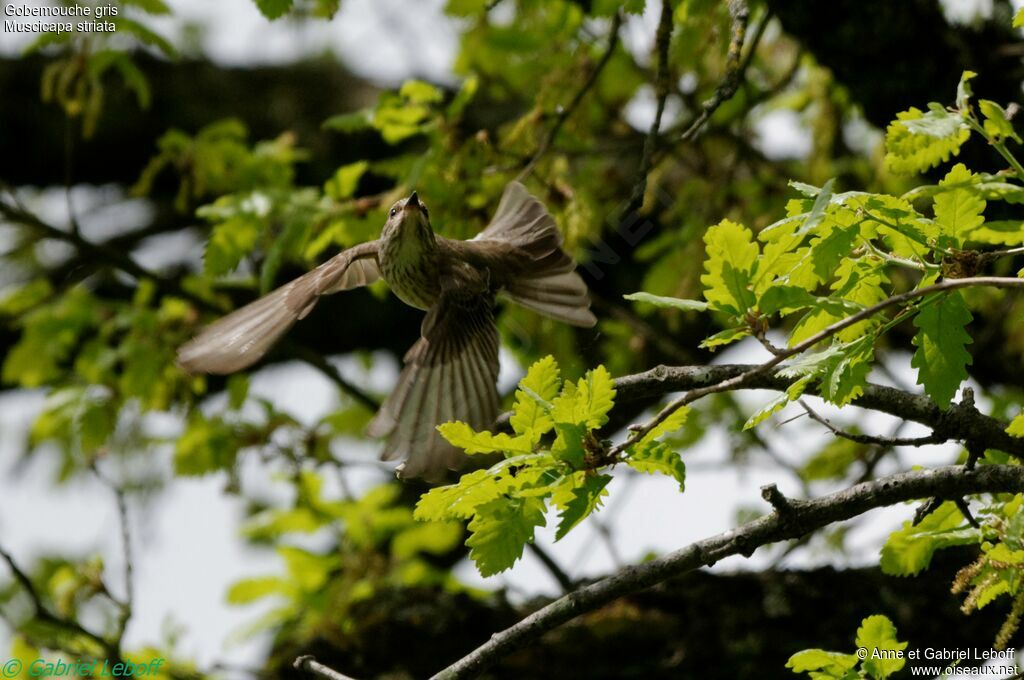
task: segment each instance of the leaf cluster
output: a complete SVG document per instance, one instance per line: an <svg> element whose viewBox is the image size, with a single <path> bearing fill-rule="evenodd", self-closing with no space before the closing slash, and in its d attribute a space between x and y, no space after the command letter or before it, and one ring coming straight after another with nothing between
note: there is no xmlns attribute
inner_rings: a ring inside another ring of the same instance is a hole
<svg viewBox="0 0 1024 680"><path fill-rule="evenodd" d="M470 556L484 577L510 568L521 556L526 543L533 542L536 528L545 525L548 510L558 511L555 541L560 540L601 506L612 476L605 471L620 461L641 472L665 474L675 479L682 489L685 479L685 467L678 453L659 438L683 426L686 412L681 412L628 449L621 460L610 457L608 447L598 434L614 404L615 388L608 371L599 365L577 381L562 380L557 362L550 355L532 365L516 391L511 421L512 433L477 432L462 422L442 423L438 429L447 440L470 455L501 454L504 459L489 468L465 474L456 484L435 488L423 495L417 504L415 518L430 521L468 520Z"/></svg>
<svg viewBox="0 0 1024 680"><path fill-rule="evenodd" d="M898 640L896 628L888 617L881 615L873 615L864 619L857 631L855 642L859 653L844 653L815 649L804 650L791 656L785 666L797 674L806 673L814 680L857 680L861 678L880 680L891 677L903 669L906 663L903 652L909 644Z"/></svg>

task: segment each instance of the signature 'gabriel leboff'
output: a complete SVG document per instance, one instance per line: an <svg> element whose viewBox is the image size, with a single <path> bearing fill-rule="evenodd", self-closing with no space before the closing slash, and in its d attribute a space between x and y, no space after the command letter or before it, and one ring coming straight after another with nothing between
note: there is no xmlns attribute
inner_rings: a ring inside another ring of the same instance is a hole
<svg viewBox="0 0 1024 680"><path fill-rule="evenodd" d="M309 314L320 296L364 286L382 278L402 301L426 312L420 338L406 354L399 382L371 422L367 434L386 438L382 459L405 458L400 475L438 478L446 468L457 469L464 454L444 440L436 430L438 424L454 420L464 421L479 431L490 428L498 413L498 335L493 316L496 295L552 318L585 328L595 325L586 286L575 270L575 262L562 248L562 236L545 206L516 181L506 187L492 222L472 240L453 240L433 233L428 210L415 193L392 206L379 239L349 248L311 271L210 325L178 351L178 361L188 371L224 374L244 369L260 359L295 322Z"/></svg>

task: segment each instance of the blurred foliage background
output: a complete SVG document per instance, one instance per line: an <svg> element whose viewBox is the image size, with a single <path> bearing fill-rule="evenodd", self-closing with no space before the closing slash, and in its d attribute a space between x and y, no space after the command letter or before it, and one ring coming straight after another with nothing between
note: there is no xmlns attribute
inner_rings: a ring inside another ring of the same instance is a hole
<svg viewBox="0 0 1024 680"><path fill-rule="evenodd" d="M330 55L276 66L226 67L205 58L200 47L166 40L149 23L176 10L172 0L122 0L114 33L45 35L22 56L0 58L1 389L10 392L44 390L46 398L17 457L51 456L60 462L51 493L83 475L102 480L122 508L153 502L176 477L215 475L249 508L242 535L281 554L282 572L236 583L225 596L238 605L269 598L275 603L245 634L271 632L273 645L259 672L288 678L292 658L305 652L357 676L419 677L442 667L539 603L461 584L451 570L465 555L462 526L414 522L411 507L423 487L391 483L347 485L351 471L377 467L355 443L386 387L366 376L397 361L418 335L421 316L375 286L326 299L261 366L303 361L330 378L339 396L328 414L314 422L249 393L248 377L206 378L186 375L174 365L174 350L205 323L353 244L377 237L389 203L415 188L429 205L436 229L447 236L469 238L484 227L506 182L519 176L550 207L593 292L598 329L578 330L508 307L498 317L507 358L521 366L552 353L570 378L601 362L617 377L664 363L706 363L713 356L697 344L717 329L711 316L652 309L641 313L621 299L632 291L698 299L705 228L727 217L759 230L785 214L789 180L900 194L911 180L889 174L882 161L881 132L898 110L949 99L963 70L978 71L975 92L1001 102L1020 101L1023 50L1006 1L977 2L964 14L951 2L751 0L742 29L726 2L672 1L667 78L658 83L655 38L661 4L652 0L448 0L443 19L457 28L458 46L450 80L437 83L414 77L395 87L364 81ZM895 608L901 633L936 643L988 640L997 614L958 619L942 567L899 590L874 569L728 576L697 574L599 611L507 659L494 676L770 677L796 648L845 644L861 615L855 593L870 593ZM207 677L228 671L196 665L172 645L133 650L122 643L132 612L132 590L97 557L53 555L23 565L0 594L19 657L45 649L139 660L167 656L164 677ZM1024 381L1020 298L1000 297L975 315L972 379L997 400L1013 401ZM731 465L780 464L764 440L740 429L747 416L730 395L700 404L682 447L724 427ZM805 485L854 479L872 451L841 439L780 470ZM255 0L268 22L335 22L340 0ZM246 460L292 489L288 503L273 502L240 478ZM960 155L980 167L1001 167L998 155L972 140ZM914 329L890 334L888 352L906 354ZM632 421L648 403L614 414L618 426ZM659 93L666 104L661 128L651 131ZM835 610L823 622L816 611L827 596ZM833 549L843 549L843 529L827 537ZM324 539L316 550L303 547L308 534Z"/></svg>

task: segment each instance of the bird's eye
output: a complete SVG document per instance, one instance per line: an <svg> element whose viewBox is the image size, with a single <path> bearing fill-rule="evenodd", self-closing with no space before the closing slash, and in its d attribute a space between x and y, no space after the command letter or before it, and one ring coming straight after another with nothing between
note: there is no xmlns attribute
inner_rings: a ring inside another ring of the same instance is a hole
<svg viewBox="0 0 1024 680"><path fill-rule="evenodd" d="M390 214L389 212L390 217L395 217L397 213L397 208L393 207L392 209L391 207Z"/></svg>

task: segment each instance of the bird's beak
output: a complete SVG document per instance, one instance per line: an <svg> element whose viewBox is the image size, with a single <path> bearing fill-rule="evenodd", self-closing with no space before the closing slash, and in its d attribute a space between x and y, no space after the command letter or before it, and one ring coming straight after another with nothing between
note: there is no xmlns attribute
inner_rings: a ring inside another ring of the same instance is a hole
<svg viewBox="0 0 1024 680"><path fill-rule="evenodd" d="M407 200L407 201L404 207L407 208L414 208L419 209L420 205L417 193L414 191Z"/></svg>

